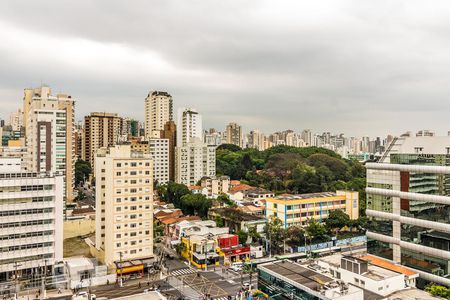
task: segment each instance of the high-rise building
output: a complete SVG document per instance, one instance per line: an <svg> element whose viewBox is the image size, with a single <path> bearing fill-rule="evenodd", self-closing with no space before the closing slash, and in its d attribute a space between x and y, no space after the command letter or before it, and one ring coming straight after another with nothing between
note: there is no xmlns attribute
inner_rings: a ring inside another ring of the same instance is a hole
<svg viewBox="0 0 450 300"><path fill-rule="evenodd" d="M196 185L204 176L210 177L216 175L216 152L215 146L209 146L201 142L201 140L193 140L193 142L188 143L183 146L176 147L176 161L175 172L176 176L175 181L186 185Z"/></svg>
<svg viewBox="0 0 450 300"><path fill-rule="evenodd" d="M416 137L408 135L394 139L380 159L379 163L372 163L366 164L367 172L367 208L366 213L372 220L372 224L368 229L368 249L370 253L414 269L420 274L419 286L423 286L427 280L445 285L450 285L448 277L450 271L450 137L446 136L442 137L424 135Z"/></svg>
<svg viewBox="0 0 450 300"><path fill-rule="evenodd" d="M242 127L239 125L235 123L230 123L226 128L226 133L227 143L229 144L233 144L242 148L243 146L243 136Z"/></svg>
<svg viewBox="0 0 450 300"><path fill-rule="evenodd" d="M170 142L169 139L157 138L152 138L147 141L139 141L141 142L133 141L131 144L131 151L141 152L145 154L150 154L153 161L153 180L158 184L167 184L169 181L169 170L170 166L169 159L170 161L169 146Z"/></svg>
<svg viewBox="0 0 450 300"><path fill-rule="evenodd" d="M95 168L94 164L94 160L97 150L103 147L111 147L118 143L122 132L122 127L123 119L115 113L94 112L89 115L84 117L84 138L82 155L82 159L90 163L93 168Z"/></svg>
<svg viewBox="0 0 450 300"><path fill-rule="evenodd" d="M214 128L210 128L209 130L205 130L203 136L203 140L207 145L218 146L222 144L224 144L223 143L224 138L226 143L226 132L224 136L221 132L216 131Z"/></svg>
<svg viewBox="0 0 450 300"><path fill-rule="evenodd" d="M13 131L20 131L23 126L23 113L21 109L19 108L18 110L10 114L9 121L9 125L11 125Z"/></svg>
<svg viewBox="0 0 450 300"><path fill-rule="evenodd" d="M15 294L15 288L26 282L28 287L41 287L41 281L33 281L38 274L56 275L63 266L59 265L63 258L63 176L56 176L49 173L4 172L0 174L0 282L6 282L10 281L10 285L3 285L2 293L10 292ZM16 275L20 282L16 285L13 283Z"/></svg>
<svg viewBox="0 0 450 300"><path fill-rule="evenodd" d="M307 146L314 146L313 144L312 131L310 129L306 129L302 131L301 136L301 138L304 142L306 147Z"/></svg>
<svg viewBox="0 0 450 300"><path fill-rule="evenodd" d="M154 91L150 92L145 100L145 138L158 137L161 130L164 130L164 125L169 121L173 121L173 102L172 97L169 93L160 91Z"/></svg>
<svg viewBox="0 0 450 300"><path fill-rule="evenodd" d="M102 148L98 150L95 163L97 167L95 171L96 185L96 229L95 246L99 254L99 260L110 266L115 264L117 269L123 268L125 262L132 261L134 265L140 268L144 266L144 260L153 257L153 170L152 161L149 154L132 151L130 145L117 145L108 149Z"/></svg>
<svg viewBox="0 0 450 300"><path fill-rule="evenodd" d="M178 110L177 137L177 146L183 146L187 144L187 143L191 143L194 139L202 140L202 136L203 132L202 127L202 118L200 114L194 109L190 108L183 108Z"/></svg>
<svg viewBox="0 0 450 300"><path fill-rule="evenodd" d="M164 126L164 131L163 129L160 133L161 138L170 140L169 141L169 181L175 182L175 154L176 150L175 150L177 143L177 128L174 121L168 121Z"/></svg>
<svg viewBox="0 0 450 300"><path fill-rule="evenodd" d="M74 152L74 101L70 95L60 94L52 95L50 87L44 86L34 89L25 89L23 116L23 122L26 126L25 130L26 138L26 143L29 153L27 170L33 172L53 172L63 174L65 178L65 196L67 201L71 202L74 197L73 191L74 177L74 161L75 157Z"/></svg>
<svg viewBox="0 0 450 300"><path fill-rule="evenodd" d="M250 131L250 133L248 135L248 147L257 149L261 151L266 149L268 148L266 144L267 144L268 141L266 141L265 135L257 129Z"/></svg>

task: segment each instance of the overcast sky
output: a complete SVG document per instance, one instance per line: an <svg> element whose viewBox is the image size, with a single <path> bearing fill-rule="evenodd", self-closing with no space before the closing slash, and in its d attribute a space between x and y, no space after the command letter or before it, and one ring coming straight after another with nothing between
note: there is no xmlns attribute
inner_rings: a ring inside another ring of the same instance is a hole
<svg viewBox="0 0 450 300"><path fill-rule="evenodd" d="M398 134L407 130L432 129L443 135L450 129L450 1L384 1L380 0L330 1L256 1L230 0L175 1L49 0L1 0L0 5L0 117L5 117L22 103L23 88L40 86L41 82L50 85L54 91L71 94L76 100L77 120L92 111L108 111L143 120L144 99L150 90L164 90L172 94L176 107L192 106L202 112L205 128L214 127L222 130L228 122L234 121L243 125L245 132L257 127L267 133L278 130L312 128L314 132L328 131L350 135L374 135Z"/></svg>

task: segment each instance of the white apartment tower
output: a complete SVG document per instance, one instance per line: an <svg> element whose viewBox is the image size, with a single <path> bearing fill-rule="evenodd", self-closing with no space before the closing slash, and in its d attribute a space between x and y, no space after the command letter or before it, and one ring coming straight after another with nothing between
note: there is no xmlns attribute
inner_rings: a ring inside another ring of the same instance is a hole
<svg viewBox="0 0 450 300"><path fill-rule="evenodd" d="M28 281L28 286L32 285L36 274L55 274L58 262L63 261L63 177L47 173L5 172L0 174L0 282L13 282L16 274L21 282ZM3 286L3 293L7 289L14 294L15 285Z"/></svg>
<svg viewBox="0 0 450 300"><path fill-rule="evenodd" d="M167 184L169 181L169 156L170 158L169 151L169 139L160 139L154 138L149 140L149 150L152 160L153 158L154 174L154 180L159 184Z"/></svg>
<svg viewBox="0 0 450 300"><path fill-rule="evenodd" d="M68 95L62 94L52 95L50 87L45 86L35 89L25 89L23 116L23 122L26 132L26 145L28 149L27 170L34 172L52 172L64 175L65 179L65 185L64 192L67 200L71 201L73 198L75 148L74 141L74 100Z"/></svg>
<svg viewBox="0 0 450 300"><path fill-rule="evenodd" d="M203 131L202 128L202 117L195 109L189 108L183 108L178 110L177 138L177 143L179 146L183 146L189 143L193 142L194 139L202 140Z"/></svg>
<svg viewBox="0 0 450 300"><path fill-rule="evenodd" d="M203 143L199 140L194 140L193 142L185 144L184 146L178 147L176 149L175 182L187 185L196 185L198 181L205 177L211 177L216 175L216 153L215 146L209 146Z"/></svg>
<svg viewBox="0 0 450 300"><path fill-rule="evenodd" d="M169 121L173 121L173 102L172 97L169 93L160 91L154 91L150 92L145 100L145 138L157 137L161 137L159 135L161 130L164 130L164 125Z"/></svg>
<svg viewBox="0 0 450 300"><path fill-rule="evenodd" d="M143 154L142 152L132 151L130 145L117 145L108 149L102 148L97 152L95 173L96 183L96 234L95 241L96 247L100 254L99 259L107 265L118 264L119 262L144 260L153 256L153 170L152 161L149 154Z"/></svg>

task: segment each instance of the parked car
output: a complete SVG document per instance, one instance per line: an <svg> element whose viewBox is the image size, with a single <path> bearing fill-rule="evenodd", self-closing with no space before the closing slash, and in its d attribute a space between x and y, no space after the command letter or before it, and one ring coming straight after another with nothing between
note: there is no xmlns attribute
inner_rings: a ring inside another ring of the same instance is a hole
<svg viewBox="0 0 450 300"><path fill-rule="evenodd" d="M236 272L240 272L242 270L243 264L242 262L234 262L236 263L232 263L230 268L234 271Z"/></svg>

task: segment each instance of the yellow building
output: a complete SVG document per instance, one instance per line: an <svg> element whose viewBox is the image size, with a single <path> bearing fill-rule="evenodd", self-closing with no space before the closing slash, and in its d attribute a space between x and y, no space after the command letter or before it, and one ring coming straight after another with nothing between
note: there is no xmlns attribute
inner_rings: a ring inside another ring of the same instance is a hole
<svg viewBox="0 0 450 300"><path fill-rule="evenodd" d="M280 219L286 228L295 225L306 226L311 219L322 222L328 217L330 211L339 209L345 212L353 220L359 218L359 193L352 191L336 191L336 193L329 192L293 195L289 194L285 194L272 198L266 198L266 218L274 216Z"/></svg>
<svg viewBox="0 0 450 300"><path fill-rule="evenodd" d="M216 252L217 248L217 242L214 238L210 238L206 236L194 235L190 236L181 238L181 243L182 247L181 253L182 257L189 261L193 265L201 269L206 269L206 263L209 265L217 265L219 261L219 256Z"/></svg>

